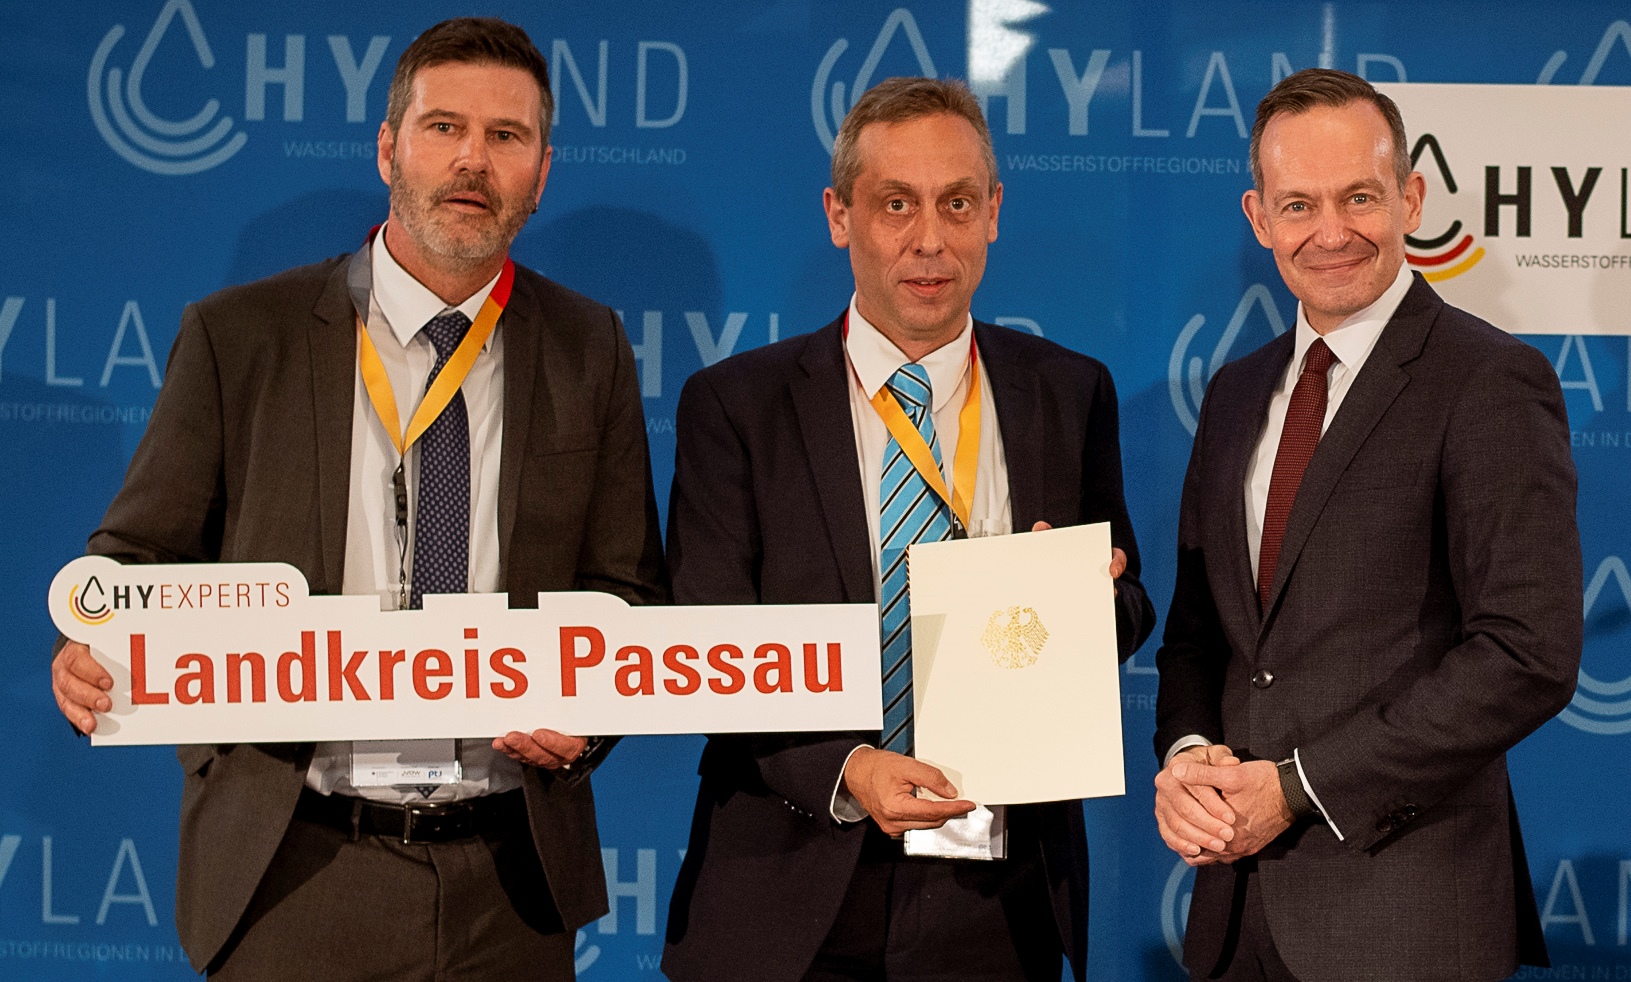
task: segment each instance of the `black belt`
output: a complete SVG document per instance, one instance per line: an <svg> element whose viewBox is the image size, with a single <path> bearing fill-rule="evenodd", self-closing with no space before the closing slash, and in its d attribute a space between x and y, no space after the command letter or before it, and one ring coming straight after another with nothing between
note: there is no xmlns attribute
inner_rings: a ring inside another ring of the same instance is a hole
<svg viewBox="0 0 1631 982"><path fill-rule="evenodd" d="M364 835L388 837L406 844L439 843L471 838L499 826L501 819L524 813L525 805L520 789L460 801L435 803L387 804L339 794L324 795L309 788L303 788L295 812L295 818L339 829L354 838Z"/></svg>

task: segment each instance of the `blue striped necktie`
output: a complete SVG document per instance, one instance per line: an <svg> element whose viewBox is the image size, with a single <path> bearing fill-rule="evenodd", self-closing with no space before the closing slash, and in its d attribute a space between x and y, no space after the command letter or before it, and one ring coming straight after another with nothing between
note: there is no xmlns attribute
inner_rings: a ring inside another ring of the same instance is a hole
<svg viewBox="0 0 1631 982"><path fill-rule="evenodd" d="M909 756L914 750L910 612L907 585L906 547L915 542L950 539L952 527L947 506L913 466L892 434L885 449L880 492L881 625L884 717L882 748ZM919 364L905 364L886 383L931 450L937 468L942 458L931 415L932 389L927 370Z"/></svg>
<svg viewBox="0 0 1631 982"><path fill-rule="evenodd" d="M424 593L463 593L468 591L470 500L470 437L467 407L462 391L458 391L420 439L417 515L415 524L413 571L410 608L420 609ZM472 321L456 309L432 319L421 329L436 350L436 360L426 382L427 392L469 329Z"/></svg>

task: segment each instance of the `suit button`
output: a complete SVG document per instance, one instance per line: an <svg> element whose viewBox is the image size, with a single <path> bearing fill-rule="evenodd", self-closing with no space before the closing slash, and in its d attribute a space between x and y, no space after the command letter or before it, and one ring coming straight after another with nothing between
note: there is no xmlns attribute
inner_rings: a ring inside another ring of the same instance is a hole
<svg viewBox="0 0 1631 982"><path fill-rule="evenodd" d="M1252 676L1251 681L1254 686L1261 689L1265 689L1272 685L1275 679L1274 673L1266 669L1261 669Z"/></svg>
<svg viewBox="0 0 1631 982"><path fill-rule="evenodd" d="M1394 830L1395 824L1391 817L1384 817L1377 822L1376 827L1377 831L1382 833L1387 834Z"/></svg>
<svg viewBox="0 0 1631 982"><path fill-rule="evenodd" d="M1418 808L1413 805L1406 805L1401 810L1401 814L1403 821L1408 821L1414 819L1419 813Z"/></svg>

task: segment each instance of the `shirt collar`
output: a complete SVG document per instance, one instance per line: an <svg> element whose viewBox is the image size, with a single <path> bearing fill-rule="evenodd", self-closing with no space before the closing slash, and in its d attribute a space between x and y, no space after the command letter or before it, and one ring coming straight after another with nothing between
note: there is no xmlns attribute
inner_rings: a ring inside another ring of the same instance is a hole
<svg viewBox="0 0 1631 982"><path fill-rule="evenodd" d="M1392 318L1412 284L1413 276L1407 263L1402 263L1394 281L1372 304L1346 318L1323 337L1335 358L1351 371L1356 371L1363 365L1387 324ZM1309 348L1320 337L1309 324L1303 305L1299 302L1298 307L1293 365L1300 367Z"/></svg>
<svg viewBox="0 0 1631 982"><path fill-rule="evenodd" d="M434 317L454 309L463 313L473 321L499 278L498 274L468 299L456 307L450 307L403 268L388 250L383 229L374 238L372 253L373 281L373 299L399 343L406 347L417 333ZM491 334L483 346L483 352L490 347L493 338Z"/></svg>
<svg viewBox="0 0 1631 982"><path fill-rule="evenodd" d="M845 344L848 357L867 397L873 398L899 368L910 361L891 341L861 315L852 296L848 312L848 334ZM932 412L940 411L956 390L967 368L972 340L973 321L971 313L963 330L955 339L918 360L929 373L933 396Z"/></svg>

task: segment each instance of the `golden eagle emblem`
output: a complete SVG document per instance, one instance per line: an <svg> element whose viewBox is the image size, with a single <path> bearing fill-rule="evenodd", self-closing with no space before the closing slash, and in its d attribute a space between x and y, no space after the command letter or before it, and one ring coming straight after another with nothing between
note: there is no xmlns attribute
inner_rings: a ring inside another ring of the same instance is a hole
<svg viewBox="0 0 1631 982"><path fill-rule="evenodd" d="M980 639L999 667L1010 669L1023 669L1035 663L1050 634L1033 608L1016 606L996 610L991 615Z"/></svg>

